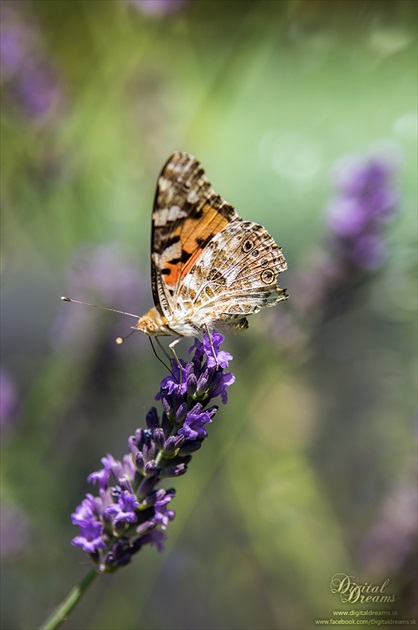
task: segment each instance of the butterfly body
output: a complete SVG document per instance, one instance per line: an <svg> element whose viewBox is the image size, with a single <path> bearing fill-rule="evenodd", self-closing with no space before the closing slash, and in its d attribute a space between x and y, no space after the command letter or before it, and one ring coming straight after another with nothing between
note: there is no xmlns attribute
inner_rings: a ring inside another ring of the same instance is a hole
<svg viewBox="0 0 418 630"><path fill-rule="evenodd" d="M159 177L152 218L151 271L154 306L132 327L150 335L195 336L206 330L237 331L248 328L246 316L257 313L262 308L272 306L287 298L286 291L278 286L277 276L288 267L280 249L263 226L241 219L234 209L215 192L207 179L199 162L188 153L175 153L170 157Z"/></svg>

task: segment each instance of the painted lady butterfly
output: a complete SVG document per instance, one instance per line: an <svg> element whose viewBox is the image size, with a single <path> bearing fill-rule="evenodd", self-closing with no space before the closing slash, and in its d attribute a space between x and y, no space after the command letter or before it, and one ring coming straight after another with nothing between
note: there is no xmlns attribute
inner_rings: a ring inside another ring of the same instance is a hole
<svg viewBox="0 0 418 630"><path fill-rule="evenodd" d="M159 176L152 217L151 274L154 305L133 327L149 335L195 336L201 332L216 329L229 332L249 328L246 316L259 312L261 308L273 306L288 297L286 291L278 286L277 276L288 267L281 251L264 227L242 219L231 206L214 191L200 163L190 154L177 152L170 157Z"/></svg>
<svg viewBox="0 0 418 630"><path fill-rule="evenodd" d="M176 357L173 347L182 336L193 336L215 329L225 332L244 330L248 328L247 316L259 312L262 307L270 307L288 298L286 291L278 286L277 276L288 267L281 251L264 227L242 219L231 206L213 190L200 163L192 156L186 153L176 152L170 157L159 176L152 217L151 275L154 306L132 328L151 336L176 336L170 346ZM62 297L64 301L80 303L137 317L133 314L106 308ZM124 338L118 338L118 343L122 343Z"/></svg>

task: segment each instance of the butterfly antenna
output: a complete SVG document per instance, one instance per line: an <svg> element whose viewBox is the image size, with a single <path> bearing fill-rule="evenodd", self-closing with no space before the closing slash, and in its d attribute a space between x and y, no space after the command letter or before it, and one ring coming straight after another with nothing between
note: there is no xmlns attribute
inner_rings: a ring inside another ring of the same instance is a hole
<svg viewBox="0 0 418 630"><path fill-rule="evenodd" d="M69 297L63 296L61 298L62 301L74 303L84 305L102 310L113 312L126 315L129 316L139 319L140 317L138 315L123 311L107 307L105 307L89 303L82 301L71 299Z"/></svg>
<svg viewBox="0 0 418 630"><path fill-rule="evenodd" d="M135 329L130 332L130 333L123 337L117 337L116 340L115 340L118 345L122 345L127 338L128 338L136 332L136 330Z"/></svg>

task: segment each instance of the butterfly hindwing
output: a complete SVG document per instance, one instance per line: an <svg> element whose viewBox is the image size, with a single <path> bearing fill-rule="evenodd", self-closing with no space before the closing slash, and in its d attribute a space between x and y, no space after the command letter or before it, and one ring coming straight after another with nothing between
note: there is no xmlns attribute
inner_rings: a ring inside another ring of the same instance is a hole
<svg viewBox="0 0 418 630"><path fill-rule="evenodd" d="M191 273L183 281L181 296L185 304L191 303L195 315L205 321L209 312L214 323L231 321L232 326L236 328L236 320L245 316L256 313L263 307L272 306L287 297L285 291L278 286L277 277L287 266L281 250L263 227L254 223L237 218L216 235L196 262Z"/></svg>

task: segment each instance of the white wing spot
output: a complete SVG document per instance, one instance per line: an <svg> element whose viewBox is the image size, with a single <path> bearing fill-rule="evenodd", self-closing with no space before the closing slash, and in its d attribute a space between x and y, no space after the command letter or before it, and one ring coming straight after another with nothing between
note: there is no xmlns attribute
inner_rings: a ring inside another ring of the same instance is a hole
<svg viewBox="0 0 418 630"><path fill-rule="evenodd" d="M158 181L158 185L161 191L164 192L166 191L172 186L171 181L163 176L160 176L159 180Z"/></svg>
<svg viewBox="0 0 418 630"><path fill-rule="evenodd" d="M199 196L195 189L193 189L188 193L187 198L187 202L191 204L193 204L197 202L199 198Z"/></svg>
<svg viewBox="0 0 418 630"><path fill-rule="evenodd" d="M153 258L156 265L161 268L165 267L165 263L180 256L181 256L181 246L180 242L178 242L173 244L169 247L164 250L161 254L154 253Z"/></svg>
<svg viewBox="0 0 418 630"><path fill-rule="evenodd" d="M152 216L155 227L160 227L165 225L170 222L173 222L181 218L187 217L187 213L183 210L181 210L179 206L174 205L169 208L162 208L154 211Z"/></svg>

